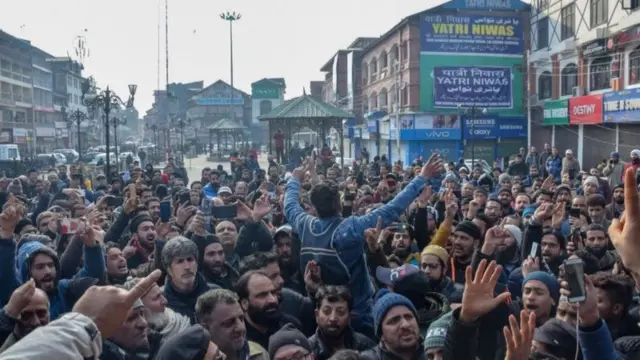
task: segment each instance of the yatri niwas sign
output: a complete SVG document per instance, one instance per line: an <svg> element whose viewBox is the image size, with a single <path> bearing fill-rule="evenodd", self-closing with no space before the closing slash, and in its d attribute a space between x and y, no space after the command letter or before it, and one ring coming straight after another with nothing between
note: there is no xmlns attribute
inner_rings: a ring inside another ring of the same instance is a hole
<svg viewBox="0 0 640 360"><path fill-rule="evenodd" d="M433 72L434 92L434 107L446 108L469 107L473 106L493 108L512 108L512 80L511 67L479 67L459 66L457 67L435 67Z"/></svg>

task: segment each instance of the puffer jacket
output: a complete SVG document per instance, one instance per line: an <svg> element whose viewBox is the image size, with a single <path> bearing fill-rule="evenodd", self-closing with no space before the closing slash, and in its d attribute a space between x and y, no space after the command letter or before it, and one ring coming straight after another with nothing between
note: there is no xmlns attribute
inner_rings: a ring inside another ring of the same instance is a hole
<svg viewBox="0 0 640 360"><path fill-rule="evenodd" d="M375 342L366 336L356 332L349 328L345 331L344 338L344 348L359 351L369 350L375 346ZM312 351L315 355L315 360L327 360L334 354L331 348L325 344L325 341L323 335L318 328L314 334L309 339Z"/></svg>

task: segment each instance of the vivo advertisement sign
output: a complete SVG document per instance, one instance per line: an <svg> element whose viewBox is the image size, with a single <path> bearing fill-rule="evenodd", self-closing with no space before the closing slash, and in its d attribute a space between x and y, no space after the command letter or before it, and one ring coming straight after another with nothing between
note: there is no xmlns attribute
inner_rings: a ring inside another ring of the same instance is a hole
<svg viewBox="0 0 640 360"><path fill-rule="evenodd" d="M414 140L459 140L461 137L461 126L457 115L433 115L422 113L417 113L413 114L403 114L400 118L400 139L409 141Z"/></svg>
<svg viewBox="0 0 640 360"><path fill-rule="evenodd" d="M524 117L503 117L498 116L494 117L489 117L474 119L465 118L463 124L463 138L470 140L487 140L499 138L523 138L527 137L527 123Z"/></svg>
<svg viewBox="0 0 640 360"><path fill-rule="evenodd" d="M412 140L461 140L461 132L460 128L451 128L449 129L421 129L405 130L401 130L401 140L411 141Z"/></svg>

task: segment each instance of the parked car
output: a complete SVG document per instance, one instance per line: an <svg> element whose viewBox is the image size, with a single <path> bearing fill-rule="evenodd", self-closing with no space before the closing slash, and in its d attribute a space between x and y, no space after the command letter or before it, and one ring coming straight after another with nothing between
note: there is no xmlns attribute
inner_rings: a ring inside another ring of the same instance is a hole
<svg viewBox="0 0 640 360"><path fill-rule="evenodd" d="M38 154L37 157L40 160L44 163L48 165L51 165L50 160L52 156L56 158L55 166L67 165L67 160L65 156L63 154L57 153L47 153L45 154Z"/></svg>
<svg viewBox="0 0 640 360"><path fill-rule="evenodd" d="M60 154L64 155L68 163L74 163L79 159L79 155L77 151L73 149L56 149L52 152L55 154Z"/></svg>
<svg viewBox="0 0 640 360"><path fill-rule="evenodd" d="M88 164L96 166L102 158L102 162L106 163L106 153L98 153ZM111 153L110 152L109 157L110 166L117 166L117 159L115 153Z"/></svg>
<svg viewBox="0 0 640 360"><path fill-rule="evenodd" d="M132 152L123 152L119 154L119 159L118 159L121 164L126 164L126 160L129 155L131 155L133 159L133 161L140 161L139 157L135 154Z"/></svg>

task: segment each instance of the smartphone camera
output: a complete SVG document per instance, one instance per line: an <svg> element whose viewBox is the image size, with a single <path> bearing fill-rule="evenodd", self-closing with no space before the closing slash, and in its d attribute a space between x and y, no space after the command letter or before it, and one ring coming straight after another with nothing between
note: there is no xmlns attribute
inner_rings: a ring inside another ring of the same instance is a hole
<svg viewBox="0 0 640 360"><path fill-rule="evenodd" d="M584 264L580 258L571 258L564 261L564 277L568 284L570 294L567 300L571 303L576 303L584 301L586 298L586 293L584 279Z"/></svg>

